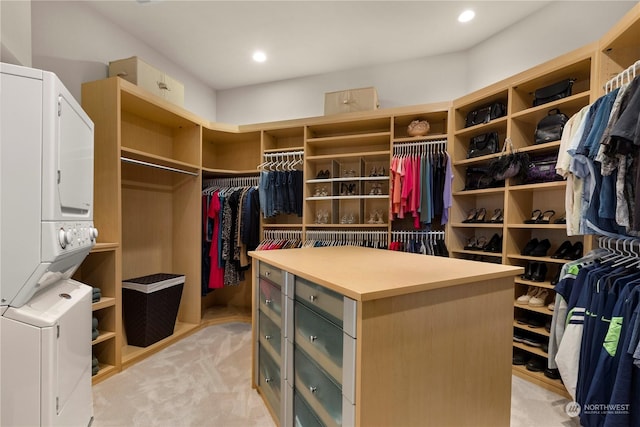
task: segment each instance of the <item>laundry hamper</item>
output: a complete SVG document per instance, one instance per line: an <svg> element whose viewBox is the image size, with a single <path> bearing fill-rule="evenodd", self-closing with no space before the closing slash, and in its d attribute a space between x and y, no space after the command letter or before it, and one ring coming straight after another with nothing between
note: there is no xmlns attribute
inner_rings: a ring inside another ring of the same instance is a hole
<svg viewBox="0 0 640 427"><path fill-rule="evenodd" d="M124 323L128 344L140 347L147 347L173 334L175 324L185 281L185 275L162 273L158 273L146 276L124 280L122 284L122 291Z"/></svg>

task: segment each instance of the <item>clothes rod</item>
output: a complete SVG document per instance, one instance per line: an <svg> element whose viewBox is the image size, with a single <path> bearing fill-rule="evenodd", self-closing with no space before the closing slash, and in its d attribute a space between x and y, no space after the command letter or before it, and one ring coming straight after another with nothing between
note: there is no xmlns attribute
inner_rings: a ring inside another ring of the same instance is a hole
<svg viewBox="0 0 640 427"><path fill-rule="evenodd" d="M151 167L163 170L180 173L189 175L194 176L198 176L199 174L195 172L188 171L170 167L156 164L144 161L129 158L121 156L121 161L134 164Z"/></svg>

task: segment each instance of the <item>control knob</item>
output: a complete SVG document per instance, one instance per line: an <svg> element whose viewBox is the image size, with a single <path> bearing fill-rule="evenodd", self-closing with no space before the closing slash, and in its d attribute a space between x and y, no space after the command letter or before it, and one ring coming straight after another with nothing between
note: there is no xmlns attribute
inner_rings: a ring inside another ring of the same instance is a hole
<svg viewBox="0 0 640 427"><path fill-rule="evenodd" d="M58 234L59 243L62 249L66 248L67 244L69 244L71 240L71 232L67 232L63 229L65 228L60 228Z"/></svg>
<svg viewBox="0 0 640 427"><path fill-rule="evenodd" d="M98 229L94 227L90 227L89 230L90 239L92 240L96 240L98 236Z"/></svg>

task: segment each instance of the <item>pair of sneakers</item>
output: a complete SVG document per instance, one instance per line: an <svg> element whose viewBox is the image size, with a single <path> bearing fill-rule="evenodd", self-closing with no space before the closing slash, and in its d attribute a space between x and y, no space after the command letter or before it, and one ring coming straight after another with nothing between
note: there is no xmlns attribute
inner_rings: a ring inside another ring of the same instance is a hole
<svg viewBox="0 0 640 427"><path fill-rule="evenodd" d="M538 307L542 307L546 305L546 300L549 293L547 289L533 286L529 286L527 293L522 295L517 298L516 303L523 305L527 304L531 306Z"/></svg>

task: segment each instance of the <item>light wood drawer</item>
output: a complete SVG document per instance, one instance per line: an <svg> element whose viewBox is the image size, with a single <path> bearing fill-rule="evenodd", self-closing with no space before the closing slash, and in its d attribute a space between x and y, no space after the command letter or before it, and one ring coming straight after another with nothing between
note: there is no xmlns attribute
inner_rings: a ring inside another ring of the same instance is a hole
<svg viewBox="0 0 640 427"><path fill-rule="evenodd" d="M301 394L325 425L332 426L342 426L342 395L340 387L318 366L300 349L296 346L294 359L295 381L295 391Z"/></svg>
<svg viewBox="0 0 640 427"><path fill-rule="evenodd" d="M297 390L294 394L294 426L315 427L323 427L322 423L301 395Z"/></svg>
<svg viewBox="0 0 640 427"><path fill-rule="evenodd" d="M301 347L309 356L325 370L329 373L338 384L342 383L343 342L344 336L343 331L333 323L327 320L306 307L302 304L296 302L294 310L295 316L295 343Z"/></svg>
<svg viewBox="0 0 640 427"><path fill-rule="evenodd" d="M259 317L259 340L262 345L271 352L277 362L281 361L281 328L277 325L260 310Z"/></svg>
<svg viewBox="0 0 640 427"><path fill-rule="evenodd" d="M296 277L295 286L295 299L315 311L321 314L342 328L343 324L344 308L343 296L322 286L313 283L302 278Z"/></svg>
<svg viewBox="0 0 640 427"><path fill-rule="evenodd" d="M280 417L281 380L279 367L267 352L263 346L259 343L259 366L258 385L262 393L271 407L272 411Z"/></svg>
<svg viewBox="0 0 640 427"><path fill-rule="evenodd" d="M269 280L275 284L281 286L283 285L284 281L283 279L284 275L281 269L272 266L263 262L259 262L259 276Z"/></svg>
<svg viewBox="0 0 640 427"><path fill-rule="evenodd" d="M282 308L282 296L280 288L279 288L268 281L263 279L259 279L259 304L260 310L273 320L276 324L281 324Z"/></svg>

